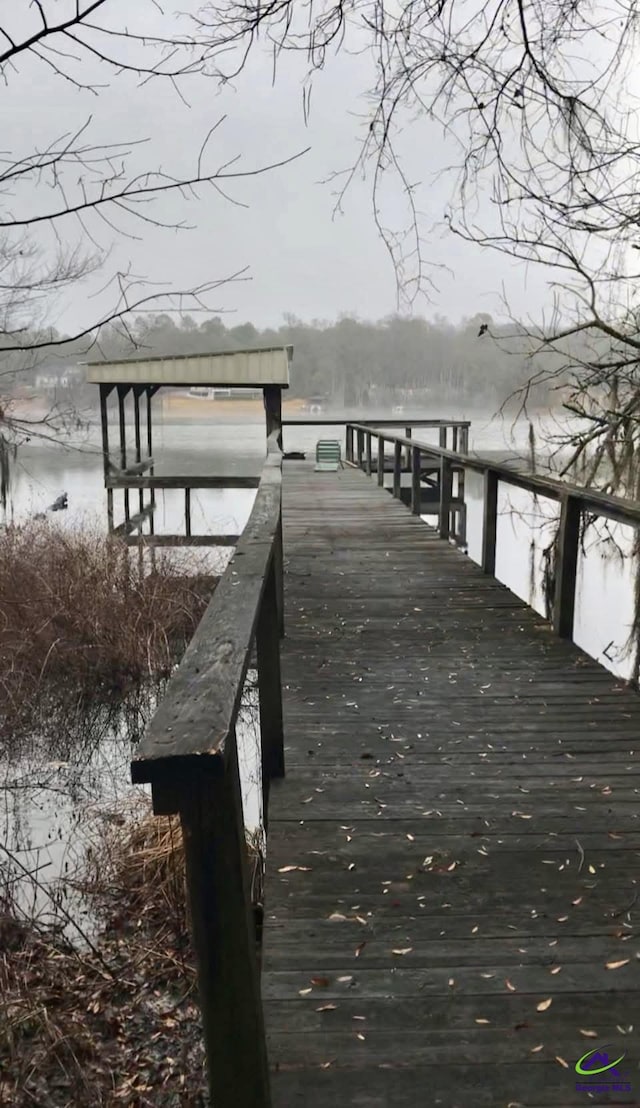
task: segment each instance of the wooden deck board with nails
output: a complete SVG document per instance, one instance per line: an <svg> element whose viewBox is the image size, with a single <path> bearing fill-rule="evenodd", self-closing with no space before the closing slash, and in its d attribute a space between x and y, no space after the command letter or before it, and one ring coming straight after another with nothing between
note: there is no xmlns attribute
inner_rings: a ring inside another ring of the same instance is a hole
<svg viewBox="0 0 640 1108"><path fill-rule="evenodd" d="M286 636L282 644L286 777L271 784L262 983L272 1076L272 1108L429 1108L562 1108L591 1101L576 1085L575 1062L598 1044L630 1044L622 1069L633 1088L603 1097L609 1103L640 1104L640 946L636 933L640 871L640 698L575 647L557 638L540 617L357 469L317 474L309 463L285 463L283 511L285 562Z"/></svg>

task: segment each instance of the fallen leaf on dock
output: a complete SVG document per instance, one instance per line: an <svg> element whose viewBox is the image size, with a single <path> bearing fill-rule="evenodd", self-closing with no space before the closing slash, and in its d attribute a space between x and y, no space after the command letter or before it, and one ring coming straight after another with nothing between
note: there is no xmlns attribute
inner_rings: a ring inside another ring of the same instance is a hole
<svg viewBox="0 0 640 1108"><path fill-rule="evenodd" d="M540 1012L548 1010L552 1003L552 998L548 998L539 1002L536 1006L536 1010Z"/></svg>
<svg viewBox="0 0 640 1108"><path fill-rule="evenodd" d="M311 977L311 985L318 987L328 987L329 983L329 978L324 976Z"/></svg>
<svg viewBox="0 0 640 1108"><path fill-rule="evenodd" d="M584 1037L589 1038L597 1038L598 1034L596 1031L584 1029L579 1029L580 1034Z"/></svg>
<svg viewBox="0 0 640 1108"><path fill-rule="evenodd" d="M392 949L392 954L401 956L409 953L413 950L412 946L407 948L402 948Z"/></svg>
<svg viewBox="0 0 640 1108"><path fill-rule="evenodd" d="M294 865L286 865L278 869L278 873L287 873L295 871L308 872L311 870L311 867Z"/></svg>
<svg viewBox="0 0 640 1108"><path fill-rule="evenodd" d="M329 1003L316 1008L316 1012L323 1012L331 1010L336 1010L337 1007L338 1006L332 1003Z"/></svg>
<svg viewBox="0 0 640 1108"><path fill-rule="evenodd" d="M606 968L610 970L614 970L620 968L625 965L629 963L629 958L624 960L614 961L610 961L606 963Z"/></svg>

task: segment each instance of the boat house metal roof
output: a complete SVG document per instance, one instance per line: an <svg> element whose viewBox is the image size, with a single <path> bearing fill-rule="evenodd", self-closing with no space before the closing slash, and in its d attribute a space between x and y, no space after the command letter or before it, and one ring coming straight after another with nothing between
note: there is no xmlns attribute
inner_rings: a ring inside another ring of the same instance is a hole
<svg viewBox="0 0 640 1108"><path fill-rule="evenodd" d="M286 388L289 384L289 371L293 350L291 345L229 352L128 359L87 363L87 381L98 384L149 385L176 387L188 387L198 385L216 386L257 387L276 385Z"/></svg>

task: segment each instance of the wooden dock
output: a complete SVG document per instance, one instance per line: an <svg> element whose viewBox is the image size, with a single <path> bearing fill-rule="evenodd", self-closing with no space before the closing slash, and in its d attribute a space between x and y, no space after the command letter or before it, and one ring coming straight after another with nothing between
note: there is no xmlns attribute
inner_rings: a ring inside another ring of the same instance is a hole
<svg viewBox="0 0 640 1108"><path fill-rule="evenodd" d="M273 1108L484 1108L558 1108L594 1102L640 1105L640 947L635 934L640 866L640 699L574 646L553 635L549 625L356 468L317 474L309 463L285 463L283 487L286 636L282 645L286 778L272 782L270 797L262 989L268 1040ZM602 1043L628 1055L616 1070L591 1080L616 1081L621 1088L605 1095L578 1090L575 1062Z"/></svg>

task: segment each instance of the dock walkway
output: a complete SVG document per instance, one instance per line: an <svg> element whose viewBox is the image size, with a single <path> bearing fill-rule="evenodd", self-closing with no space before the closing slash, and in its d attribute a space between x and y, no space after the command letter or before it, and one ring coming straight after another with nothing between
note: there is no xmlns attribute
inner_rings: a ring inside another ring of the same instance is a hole
<svg viewBox="0 0 640 1108"><path fill-rule="evenodd" d="M593 1102L640 1104L640 947L634 934L640 873L640 698L576 648L555 637L541 618L357 469L317 474L309 463L285 463L283 496L286 626L283 654L286 777L271 788L265 907L263 986L275 1108L485 1108L559 1108ZM598 1078L623 1085L616 1093L591 1095L576 1088L575 1063L587 1052L608 1043L610 1052L628 1043L629 1053L616 1072Z"/></svg>

